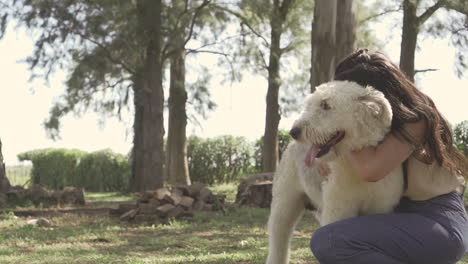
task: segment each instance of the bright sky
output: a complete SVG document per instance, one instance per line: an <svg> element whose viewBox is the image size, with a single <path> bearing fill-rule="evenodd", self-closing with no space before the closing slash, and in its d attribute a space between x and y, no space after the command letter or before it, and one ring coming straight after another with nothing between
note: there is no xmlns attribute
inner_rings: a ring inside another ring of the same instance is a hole
<svg viewBox="0 0 468 264"><path fill-rule="evenodd" d="M55 74L48 85L39 80L32 83L28 81L30 74L25 63L18 62L32 53L32 40L23 32L17 32L10 26L6 35L0 42L0 71L3 72L0 90L0 137L2 141L4 158L8 166L18 163L16 155L22 152L40 148L55 147L77 148L87 151L92 151L108 148L126 154L131 149L132 137L131 130L132 122L130 118L121 122L113 118L107 120L104 126L99 125L99 117L91 113L78 119L71 115L64 118L61 134L62 139L55 142L47 138L42 124L47 116L52 103L64 90L65 73L61 72ZM262 77L245 76L241 84L213 84L211 92L214 100L218 105L217 109L209 114L209 119L201 122L203 129L189 125L186 133L207 137L230 134L246 137L251 140L259 138L264 132L266 81ZM421 41L415 64L417 69L436 68L440 71L425 73L418 77L418 87L431 96L440 110L453 125L468 119L468 107L466 101L468 97L468 79L466 75L460 80L453 74L454 50L449 44L448 40L429 40ZM395 63L399 58L399 36L387 43L385 52ZM295 118L291 117L281 119L280 128L289 129Z"/></svg>

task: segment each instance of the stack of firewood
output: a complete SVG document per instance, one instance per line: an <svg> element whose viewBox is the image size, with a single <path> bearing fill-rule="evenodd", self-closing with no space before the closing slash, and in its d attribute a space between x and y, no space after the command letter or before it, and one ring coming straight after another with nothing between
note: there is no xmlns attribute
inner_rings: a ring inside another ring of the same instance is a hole
<svg viewBox="0 0 468 264"><path fill-rule="evenodd" d="M195 211L203 211L224 210L224 196L215 195L203 184L199 183L195 183L191 185L181 185L170 188L160 188L155 190L143 192L136 204L121 204L118 209L112 210L112 214L120 215L120 219L123 221L148 222L158 222L172 218L191 217Z"/></svg>

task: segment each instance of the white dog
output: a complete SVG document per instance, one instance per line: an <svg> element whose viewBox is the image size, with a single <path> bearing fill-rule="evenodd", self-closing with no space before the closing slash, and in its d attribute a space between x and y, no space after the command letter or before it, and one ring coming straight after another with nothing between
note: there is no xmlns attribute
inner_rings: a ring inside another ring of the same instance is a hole
<svg viewBox="0 0 468 264"><path fill-rule="evenodd" d="M288 263L290 240L296 224L304 211L304 203L311 202L321 213L317 215L321 226L340 220L361 215L390 212L399 201L402 195L404 186L402 168L397 168L379 182L367 182L360 178L343 155L347 152L369 146L376 146L390 130L392 115L391 106L382 93L371 87L364 87L354 82L334 81L318 86L315 92L306 99L304 111L294 125L291 134L296 140L289 145L275 174L273 186L273 197L270 217L268 222L269 246L268 264ZM331 172L326 181L318 174L317 168L313 164L316 158L328 164Z"/></svg>

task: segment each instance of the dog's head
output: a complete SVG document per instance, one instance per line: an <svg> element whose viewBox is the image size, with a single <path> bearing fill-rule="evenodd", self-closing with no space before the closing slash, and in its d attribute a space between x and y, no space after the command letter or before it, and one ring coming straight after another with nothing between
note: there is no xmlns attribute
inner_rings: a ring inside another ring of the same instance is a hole
<svg viewBox="0 0 468 264"><path fill-rule="evenodd" d="M307 97L305 101L305 107L299 118L294 124L290 132L291 136L296 140L310 147L306 159L306 164L310 166L315 158L325 158L332 148L338 154L368 146L377 145L383 138L390 129L392 117L392 112L390 104L383 94L379 91L369 86L364 87L354 82L344 81L334 81L320 85L317 87L315 92Z"/></svg>

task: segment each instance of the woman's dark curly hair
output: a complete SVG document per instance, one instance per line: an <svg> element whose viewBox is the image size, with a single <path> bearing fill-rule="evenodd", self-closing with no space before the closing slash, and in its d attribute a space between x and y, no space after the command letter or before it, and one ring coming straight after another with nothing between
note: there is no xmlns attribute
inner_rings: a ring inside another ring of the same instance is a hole
<svg viewBox="0 0 468 264"><path fill-rule="evenodd" d="M335 71L334 80L344 80L353 81L365 86L369 85L377 89L383 93L392 106L393 115L392 126L392 132L396 135L400 136L412 144L416 145L415 157L422 161L429 163L436 161L440 165L455 173L462 174L466 179L468 172L468 161L461 151L454 145L452 131L448 122L437 109L433 101L425 94L415 87L414 83L409 80L405 74L384 55L378 52L371 52L366 49L359 49L351 54L340 62ZM417 122L424 119L427 128L424 139L423 144L419 144L403 128L403 124Z"/></svg>

